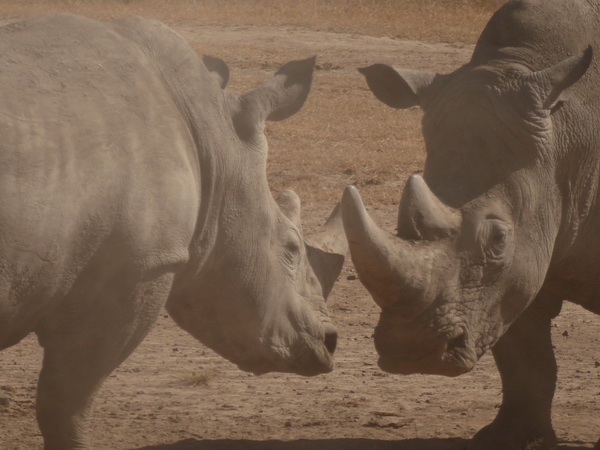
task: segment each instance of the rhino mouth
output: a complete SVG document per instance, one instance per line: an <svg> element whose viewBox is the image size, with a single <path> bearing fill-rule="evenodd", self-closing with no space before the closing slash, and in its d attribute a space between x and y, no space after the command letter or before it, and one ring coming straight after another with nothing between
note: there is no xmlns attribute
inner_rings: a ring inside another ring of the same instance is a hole
<svg viewBox="0 0 600 450"><path fill-rule="evenodd" d="M417 373L440 375L454 377L469 372L474 366L477 360L476 352L469 345L468 335L464 327L458 327L454 333L437 339L428 352L415 356L407 353L385 350L376 344L379 355L378 364L381 369L386 372L405 375Z"/></svg>
<svg viewBox="0 0 600 450"><path fill-rule="evenodd" d="M457 334L449 339L446 344L446 349L442 355L442 361L446 364L456 368L456 375L460 375L472 370L478 359L474 350L468 344L468 335L462 327Z"/></svg>
<svg viewBox="0 0 600 450"><path fill-rule="evenodd" d="M298 341L297 346L293 347L293 352L297 355L291 362L290 367L284 372L292 372L304 376L312 376L332 372L334 365L333 353L337 344L337 331L330 325L324 328L324 336L320 340L310 336L306 336Z"/></svg>
<svg viewBox="0 0 600 450"><path fill-rule="evenodd" d="M272 361L264 362L243 362L237 364L240 369L247 372L250 372L255 375L263 375L270 372L291 373L297 374L303 376L315 376L321 374L328 373L333 370L333 358L325 352L319 352L319 355L310 354L307 352L306 356L307 362L297 361L292 361L288 362L282 361L274 364Z"/></svg>
<svg viewBox="0 0 600 450"><path fill-rule="evenodd" d="M271 372L293 373L303 376L313 376L333 371L334 361L333 354L337 345L337 331L334 326L327 322L322 324L323 328L323 335L317 338L305 332L299 333L294 343L288 346L271 340L265 342L261 353L261 357L244 359L236 361L239 368L244 371L253 373L255 375L261 375Z"/></svg>

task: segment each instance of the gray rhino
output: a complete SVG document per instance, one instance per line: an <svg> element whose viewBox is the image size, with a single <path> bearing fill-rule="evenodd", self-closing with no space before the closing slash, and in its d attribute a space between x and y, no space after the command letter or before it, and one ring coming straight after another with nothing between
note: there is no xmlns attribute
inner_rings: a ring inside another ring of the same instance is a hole
<svg viewBox="0 0 600 450"><path fill-rule="evenodd" d="M550 337L551 318L558 314L565 299L599 314L600 246L600 207L597 202L600 188L600 63L592 57L592 47L600 44L600 3L586 0L510 0L491 18L476 45L471 61L452 73L443 75L376 65L361 69L374 96L394 109L419 105L423 111L422 127L427 153L424 172L408 178L400 202L396 237L383 231L370 219L354 186L346 189L343 201L343 219L353 261L360 279L382 310L374 335L381 369L396 374L422 373L455 376L468 372L486 351L491 348L503 383L503 401L495 420L476 435L472 447L482 449L554 448L556 440L551 421L551 404L555 388L557 370Z"/></svg>
<svg viewBox="0 0 600 450"><path fill-rule="evenodd" d="M265 120L283 120L300 110L310 90L314 59L286 63L268 82L240 97L224 91L230 72L219 58L199 58L183 39L160 22L133 17L106 23L71 15L50 14L0 28L0 193L0 350L15 344L32 331L45 351L38 387L37 414L46 449L88 448L84 427L94 394L105 379L144 338L164 305L180 327L244 370L259 373L274 371L313 375L330 371L337 334L329 319L324 301L341 269L347 247L339 207L308 244L301 234L299 198L288 190L275 202L267 186Z"/></svg>

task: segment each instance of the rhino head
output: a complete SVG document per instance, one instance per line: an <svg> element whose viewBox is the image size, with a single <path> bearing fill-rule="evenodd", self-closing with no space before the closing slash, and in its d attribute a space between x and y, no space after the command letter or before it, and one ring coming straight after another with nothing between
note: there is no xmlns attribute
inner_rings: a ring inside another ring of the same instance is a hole
<svg viewBox="0 0 600 450"><path fill-rule="evenodd" d="M268 149L264 130L265 120L282 120L297 112L308 96L315 58L287 63L269 80L245 95L237 96L225 90L229 74L227 66L218 58L204 57L204 61L218 93L213 101L221 110L217 118L226 119L218 126L225 131L213 142L198 133L207 149L200 157L202 186L200 226L194 239L189 269L180 276L167 305L169 313L180 326L206 345L244 370L259 374L272 371L314 375L332 370L337 331L330 321L325 302L341 270L347 248L341 217L341 206L336 207L323 227L311 236L304 236L302 229L300 200L292 190L283 191L275 201L270 192L266 175ZM202 124L201 117L192 110L194 122Z"/></svg>
<svg viewBox="0 0 600 450"><path fill-rule="evenodd" d="M382 311L374 334L381 369L395 373L425 373L455 376L467 372L532 302L543 284L552 258L565 231L561 222L568 195L560 186L574 186L577 181L561 179L560 160L566 156L562 148L566 131L556 117L568 113L560 109L569 101L568 89L582 77L590 64L592 54L589 48L580 54L567 58L553 66L532 70L506 56L498 58L484 57L477 51L469 64L448 75L396 69L379 63L361 70L371 90L379 100L395 108L421 107L427 156L423 175L412 175L407 181L400 202L396 237L381 230L368 215L356 189L348 186L343 197L343 219L352 259L360 279Z"/></svg>

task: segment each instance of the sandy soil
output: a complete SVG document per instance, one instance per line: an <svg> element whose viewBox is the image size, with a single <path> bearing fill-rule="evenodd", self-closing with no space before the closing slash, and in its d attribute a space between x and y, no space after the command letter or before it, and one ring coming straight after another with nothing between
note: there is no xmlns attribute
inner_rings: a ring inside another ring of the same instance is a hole
<svg viewBox="0 0 600 450"><path fill-rule="evenodd" d="M384 373L377 366L372 334L379 312L347 263L329 300L330 312L340 331L335 372L311 378L272 373L258 378L242 372L186 335L164 314L153 331L133 355L109 377L98 397L90 431L97 449L143 448L148 449L352 450L417 449L436 450L465 448L471 436L494 417L501 399L500 381L491 355L486 355L472 372L455 379L431 376L396 376ZM177 28L198 51L223 57L230 65L240 86L258 77L264 78L283 61L319 54L319 70L316 83L325 77L355 83L359 77L354 68L379 61L423 69L446 72L469 59L469 46L455 46L276 27L184 27ZM600 435L600 318L570 304L554 322L553 333L559 367L559 384L554 405L554 423L563 449L591 448ZM34 417L35 387L42 356L34 336L0 354L0 449L40 449L42 442ZM327 205L309 204L304 214L308 231L315 228L326 216L334 198ZM376 220L392 231L395 207L383 205L371 210ZM396 189L404 182L400 178L394 185L383 184L377 189ZM340 189L344 180L334 178Z"/></svg>

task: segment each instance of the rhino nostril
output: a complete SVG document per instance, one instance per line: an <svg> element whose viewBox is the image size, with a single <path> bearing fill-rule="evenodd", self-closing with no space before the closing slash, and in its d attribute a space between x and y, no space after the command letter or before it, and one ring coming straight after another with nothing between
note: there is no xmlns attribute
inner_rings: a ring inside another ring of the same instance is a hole
<svg viewBox="0 0 600 450"><path fill-rule="evenodd" d="M461 330L457 335L449 340L447 344L446 349L448 351L458 348L462 348L466 346L466 334L464 330Z"/></svg>
<svg viewBox="0 0 600 450"><path fill-rule="evenodd" d="M335 331L330 331L325 333L324 345L331 355L334 353L337 345L337 332Z"/></svg>

